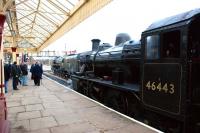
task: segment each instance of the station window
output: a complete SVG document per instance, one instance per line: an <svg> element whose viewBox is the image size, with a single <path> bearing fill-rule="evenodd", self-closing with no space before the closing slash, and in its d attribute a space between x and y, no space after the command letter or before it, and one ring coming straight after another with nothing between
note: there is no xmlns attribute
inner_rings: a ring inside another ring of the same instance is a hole
<svg viewBox="0 0 200 133"><path fill-rule="evenodd" d="M163 34L163 38L162 53L162 57L165 58L176 58L180 57L180 31L177 30L175 31L168 32Z"/></svg>
<svg viewBox="0 0 200 133"><path fill-rule="evenodd" d="M160 55L160 50L159 52L160 47L159 45L160 39L159 35L151 35L153 36L148 36L146 39L146 51L145 49L146 53L145 51L146 55L146 59L159 59Z"/></svg>

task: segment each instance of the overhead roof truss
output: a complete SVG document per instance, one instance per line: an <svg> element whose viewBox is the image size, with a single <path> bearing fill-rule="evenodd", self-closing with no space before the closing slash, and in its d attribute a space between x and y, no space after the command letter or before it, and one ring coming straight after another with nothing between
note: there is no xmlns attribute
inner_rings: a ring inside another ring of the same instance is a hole
<svg viewBox="0 0 200 133"><path fill-rule="evenodd" d="M0 5L0 12L6 14L6 22L4 30L4 47L9 48L13 47L22 48L26 47L29 49L41 50L57 39L72 28L85 19L90 15L98 10L104 6L112 0L1 0ZM83 15L78 21L77 17L73 25L70 20L76 17L76 13L82 13ZM68 22L69 28L64 27ZM87 9L82 7L87 6ZM88 15L84 14L88 12Z"/></svg>

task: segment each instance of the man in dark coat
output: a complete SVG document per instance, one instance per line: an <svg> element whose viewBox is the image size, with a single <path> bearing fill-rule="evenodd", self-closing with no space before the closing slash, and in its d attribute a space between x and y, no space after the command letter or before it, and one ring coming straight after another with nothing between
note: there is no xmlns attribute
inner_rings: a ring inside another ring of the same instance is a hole
<svg viewBox="0 0 200 133"><path fill-rule="evenodd" d="M30 70L31 74L31 79L34 80L34 76L32 72L35 65L34 62L31 66Z"/></svg>
<svg viewBox="0 0 200 133"><path fill-rule="evenodd" d="M39 65L37 61L35 64L35 65L32 70L32 74L34 75L34 81L35 85L40 86L40 80L42 77L43 70L42 69Z"/></svg>
<svg viewBox="0 0 200 133"><path fill-rule="evenodd" d="M21 81L23 86L27 86L27 84L28 76L27 78L28 72L28 65L27 67L26 63L22 62L24 63L21 63L20 67L22 72Z"/></svg>
<svg viewBox="0 0 200 133"><path fill-rule="evenodd" d="M17 66L17 62L15 61L12 66L11 69L11 74L13 78L13 90L18 90L17 86L19 81L20 72L19 69L21 69Z"/></svg>
<svg viewBox="0 0 200 133"><path fill-rule="evenodd" d="M8 82L10 78L11 70L11 65L9 64L4 64L4 72L5 86L5 93L9 92L8 91Z"/></svg>

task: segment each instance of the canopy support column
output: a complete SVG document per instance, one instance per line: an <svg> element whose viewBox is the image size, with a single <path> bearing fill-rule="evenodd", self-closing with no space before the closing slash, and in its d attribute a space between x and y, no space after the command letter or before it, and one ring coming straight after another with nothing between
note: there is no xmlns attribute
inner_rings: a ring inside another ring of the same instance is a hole
<svg viewBox="0 0 200 133"><path fill-rule="evenodd" d="M16 52L17 48L15 47L13 47L11 48L12 52L12 59L13 63L15 61L17 61L17 57Z"/></svg>
<svg viewBox="0 0 200 133"><path fill-rule="evenodd" d="M3 62L3 40L2 42L3 39L2 38L4 26L5 20L6 19L5 15L4 15L0 13L0 83L1 93L0 91L1 94L4 93L4 69L3 65L4 67Z"/></svg>

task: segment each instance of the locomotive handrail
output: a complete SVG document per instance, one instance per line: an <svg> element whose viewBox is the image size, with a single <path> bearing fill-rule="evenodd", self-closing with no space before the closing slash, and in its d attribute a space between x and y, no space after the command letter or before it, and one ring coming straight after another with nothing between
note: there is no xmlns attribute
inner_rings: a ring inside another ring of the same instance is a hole
<svg viewBox="0 0 200 133"><path fill-rule="evenodd" d="M140 49L123 49L123 51L129 51L133 52L140 51Z"/></svg>
<svg viewBox="0 0 200 133"><path fill-rule="evenodd" d="M103 53L97 53L99 56L102 56ZM104 53L108 53L110 55L112 54L109 52L104 52Z"/></svg>
<svg viewBox="0 0 200 133"><path fill-rule="evenodd" d="M121 52L119 51L111 51L109 52L97 53L99 56L102 56L103 53L108 53L109 55L113 55L112 52Z"/></svg>
<svg viewBox="0 0 200 133"><path fill-rule="evenodd" d="M139 54L142 52L138 49L124 49L122 53L123 54L127 54L125 53L131 54L135 54L133 55Z"/></svg>

